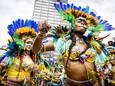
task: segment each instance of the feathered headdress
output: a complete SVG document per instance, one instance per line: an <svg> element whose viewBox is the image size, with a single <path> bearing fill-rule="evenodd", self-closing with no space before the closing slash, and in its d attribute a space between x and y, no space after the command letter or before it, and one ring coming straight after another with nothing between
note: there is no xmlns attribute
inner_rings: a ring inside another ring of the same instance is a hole
<svg viewBox="0 0 115 86"><path fill-rule="evenodd" d="M63 18L71 23L71 27L74 28L74 23L76 18L82 17L85 18L88 24L88 26L92 27L89 29L96 32L101 31L107 31L115 29L115 28L111 27L113 26L109 24L107 20L105 20L101 19L101 16L97 16L96 13L95 13L92 11L90 11L90 7L88 6L84 8L83 8L80 6L78 7L73 4L65 4L61 2L59 4L55 3L54 4L55 9L60 13Z"/></svg>
<svg viewBox="0 0 115 86"><path fill-rule="evenodd" d="M13 35L15 34L19 36L24 35L29 35L27 34L34 36L35 36L36 32L38 32L38 25L35 21L31 20L27 20L19 19L15 21L14 20L12 24L8 25L7 29L8 27L8 32L11 37L15 36Z"/></svg>
<svg viewBox="0 0 115 86"><path fill-rule="evenodd" d="M5 57L12 57L13 53L14 55L21 52L22 52L25 47L25 43L20 39L24 36L30 37L34 37L38 34L35 34L39 31L38 26L38 25L35 21L31 20L27 20L19 19L15 21L14 20L12 24L8 25L7 29L8 27L8 34L11 36L12 40L9 40L8 43L7 51L4 56L3 55L0 59L1 62Z"/></svg>
<svg viewBox="0 0 115 86"><path fill-rule="evenodd" d="M22 40L21 39L22 35L23 36L35 37L37 32L38 32L38 25L35 21L31 20L27 20L19 19L15 21L14 20L12 24L8 25L7 29L8 27L8 32L9 34L16 43L18 45L22 48L24 47L24 44Z"/></svg>

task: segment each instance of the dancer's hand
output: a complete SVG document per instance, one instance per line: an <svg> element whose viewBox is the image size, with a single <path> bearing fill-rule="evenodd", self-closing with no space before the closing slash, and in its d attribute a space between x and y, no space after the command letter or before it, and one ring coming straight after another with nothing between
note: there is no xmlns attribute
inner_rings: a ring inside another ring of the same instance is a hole
<svg viewBox="0 0 115 86"><path fill-rule="evenodd" d="M42 42L43 38L47 36L49 34L45 34L48 33L48 32L51 27L46 20L45 22L44 20L44 23L40 23L38 24L39 26L39 30L38 34L35 39L34 42L32 50L33 53L38 53L39 51L43 49L43 43Z"/></svg>
<svg viewBox="0 0 115 86"><path fill-rule="evenodd" d="M51 27L48 23L49 22L45 20L44 22L39 22L39 27L40 33L43 33L44 34L48 32Z"/></svg>
<svg viewBox="0 0 115 86"><path fill-rule="evenodd" d="M60 25L56 27L55 26L56 35L59 37L66 35L71 32L71 28L69 26L69 28L66 26Z"/></svg>

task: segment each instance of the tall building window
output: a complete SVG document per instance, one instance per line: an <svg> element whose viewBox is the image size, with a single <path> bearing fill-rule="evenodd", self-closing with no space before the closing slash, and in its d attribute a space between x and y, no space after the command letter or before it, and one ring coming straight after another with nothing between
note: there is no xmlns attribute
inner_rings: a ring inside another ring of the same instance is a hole
<svg viewBox="0 0 115 86"><path fill-rule="evenodd" d="M60 15L57 11L56 9L55 11L54 4L55 3L60 3L57 1L61 1L65 3L65 1L68 1L66 0L35 0L34 9L33 14L33 18L35 21L39 21L48 20L48 21L52 26L56 26L60 24L65 24L63 25L67 24L67 22L63 20L62 19Z"/></svg>

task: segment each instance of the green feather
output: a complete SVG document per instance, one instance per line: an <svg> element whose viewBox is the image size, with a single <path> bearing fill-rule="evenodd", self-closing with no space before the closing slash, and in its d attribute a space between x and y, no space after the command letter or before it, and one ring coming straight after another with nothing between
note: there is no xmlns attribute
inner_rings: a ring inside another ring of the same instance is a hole
<svg viewBox="0 0 115 86"><path fill-rule="evenodd" d="M74 27L75 17L70 13L71 14L66 14L61 10L59 10L59 12L63 18L71 23L72 30Z"/></svg>
<svg viewBox="0 0 115 86"><path fill-rule="evenodd" d="M51 69L51 67L49 63L47 61L43 60L43 62L46 68Z"/></svg>
<svg viewBox="0 0 115 86"><path fill-rule="evenodd" d="M20 39L18 35L14 34L13 37L17 45L19 45L20 50L21 49L25 49L25 43Z"/></svg>
<svg viewBox="0 0 115 86"><path fill-rule="evenodd" d="M105 26L102 24L100 24L95 27L89 27L88 30L95 32L104 31Z"/></svg>

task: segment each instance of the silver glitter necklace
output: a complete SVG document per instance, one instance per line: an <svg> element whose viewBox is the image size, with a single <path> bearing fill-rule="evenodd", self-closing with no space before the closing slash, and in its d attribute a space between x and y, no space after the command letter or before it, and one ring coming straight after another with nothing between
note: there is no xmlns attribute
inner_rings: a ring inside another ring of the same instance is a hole
<svg viewBox="0 0 115 86"><path fill-rule="evenodd" d="M77 42L84 44L83 38L81 38L81 39L77 37L76 39L76 43Z"/></svg>

